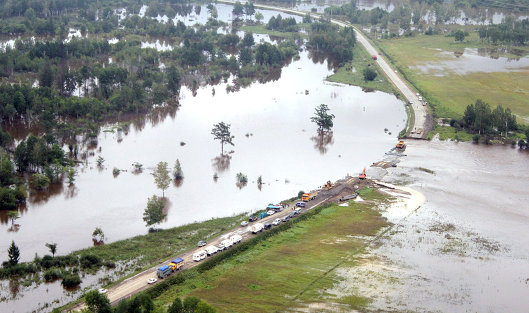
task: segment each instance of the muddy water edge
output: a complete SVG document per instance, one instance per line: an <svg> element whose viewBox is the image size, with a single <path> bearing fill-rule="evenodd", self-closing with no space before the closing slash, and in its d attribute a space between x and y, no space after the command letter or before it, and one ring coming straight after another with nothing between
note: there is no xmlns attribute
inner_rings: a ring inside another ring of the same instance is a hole
<svg viewBox="0 0 529 313"><path fill-rule="evenodd" d="M527 152L505 146L480 146L468 143L443 142L434 140L430 142L419 141L409 143L406 154L396 168L390 168L384 180L391 183L404 184L423 193L428 201L419 209L404 217L397 215L391 208L382 213L396 226L383 239L369 249L358 267L340 269L337 274L345 279L334 288L333 294L356 293L372 298L371 309L376 310L402 312L527 312L529 293L529 232L527 226L529 222L529 156Z"/></svg>

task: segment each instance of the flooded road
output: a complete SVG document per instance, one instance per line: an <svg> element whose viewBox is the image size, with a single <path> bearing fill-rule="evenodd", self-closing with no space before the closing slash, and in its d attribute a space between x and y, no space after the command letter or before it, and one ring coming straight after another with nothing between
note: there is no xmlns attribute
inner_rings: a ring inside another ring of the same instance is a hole
<svg viewBox="0 0 529 313"><path fill-rule="evenodd" d="M468 143L440 142L435 140L431 142L409 142L406 154L397 168L389 168L389 175L383 180L398 184L404 184L424 194L427 201L420 209L403 220L389 210L383 213L392 222L397 224L383 240L366 254L362 264L358 268L342 269L339 274L347 279L336 290L347 290L373 299L372 308L386 310L429 312L527 312L529 293L529 212L529 153L505 146L478 146Z"/></svg>
<svg viewBox="0 0 529 313"><path fill-rule="evenodd" d="M148 232L142 219L148 196L163 194L155 186L151 171L159 161L166 161L172 167L176 159L180 160L185 177L181 184L173 184L164 192L170 203L167 220L160 226L164 228L259 209L271 202L276 202L297 195L298 191L318 187L329 179L338 179L349 173L354 173L378 158L394 143L406 117L402 103L392 95L378 92L365 93L359 88L325 83L324 78L331 73L326 62L314 64L304 51L299 59L283 69L279 80L263 84L256 84L234 93L227 93L225 84L199 89L196 98L188 91L184 92L181 108L164 118L159 116L131 125L128 131L100 132L98 148L78 170L79 174L73 188L66 187L52 189L54 194L30 196L27 209L17 221L21 225L18 232L7 232L11 225L4 216L0 229L5 235L0 244L1 258L7 259L7 245L14 240L21 249L21 260L31 260L36 252L41 256L48 253L45 242L56 242L61 255L91 245L91 234L96 227L101 227L110 242ZM316 127L310 122L315 106L326 103L336 116L333 136L322 141L316 135ZM214 123L221 121L231 124L235 147L227 146L227 151L233 150L229 164L217 164L216 159L221 153L220 143L215 141L210 133ZM234 176L240 172L246 174L249 180L248 185L239 189ZM143 164L145 170L140 174L132 174L132 165L135 161ZM95 160L99 155L105 159L104 170L97 169ZM261 174L265 183L260 191L257 187L256 180ZM113 168L124 170L115 178L112 173ZM216 172L219 180L212 179ZM384 132L386 127L392 135Z"/></svg>

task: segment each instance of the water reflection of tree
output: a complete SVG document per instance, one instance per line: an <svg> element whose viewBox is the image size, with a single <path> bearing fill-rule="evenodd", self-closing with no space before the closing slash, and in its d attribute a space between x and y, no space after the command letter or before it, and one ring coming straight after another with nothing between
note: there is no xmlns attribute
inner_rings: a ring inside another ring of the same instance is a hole
<svg viewBox="0 0 529 313"><path fill-rule="evenodd" d="M323 64L326 60L327 62L327 66L329 70L332 70L337 67L339 62L329 54L321 51L309 50L308 58L312 60L314 64Z"/></svg>
<svg viewBox="0 0 529 313"><path fill-rule="evenodd" d="M173 179L173 185L178 188L182 186L183 182L184 179L182 178L178 178L180 179Z"/></svg>
<svg viewBox="0 0 529 313"><path fill-rule="evenodd" d="M222 154L212 159L212 164L214 168L217 172L223 172L229 169L230 164L231 160L231 156L227 154Z"/></svg>
<svg viewBox="0 0 529 313"><path fill-rule="evenodd" d="M322 154L328 153L327 152L330 145L334 144L333 133L332 131L318 131L318 135L311 137L311 139L314 143L314 148L320 152Z"/></svg>
<svg viewBox="0 0 529 313"><path fill-rule="evenodd" d="M72 186L68 186L65 190L64 194L66 199L70 199L75 197L76 196L77 196L79 189L73 185Z"/></svg>
<svg viewBox="0 0 529 313"><path fill-rule="evenodd" d="M29 196L29 202L34 203L45 203L53 196L54 196L58 195L62 193L64 188L62 183L53 183L55 184L50 184L50 185L47 190L41 191L30 191Z"/></svg>

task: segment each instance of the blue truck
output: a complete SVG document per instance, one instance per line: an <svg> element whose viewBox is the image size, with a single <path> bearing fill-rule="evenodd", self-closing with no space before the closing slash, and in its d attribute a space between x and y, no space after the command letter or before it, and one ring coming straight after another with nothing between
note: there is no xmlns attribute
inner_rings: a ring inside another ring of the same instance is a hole
<svg viewBox="0 0 529 313"><path fill-rule="evenodd" d="M157 272L157 276L161 279L162 279L168 276L172 273L172 268L167 265L164 265L159 268L158 268Z"/></svg>

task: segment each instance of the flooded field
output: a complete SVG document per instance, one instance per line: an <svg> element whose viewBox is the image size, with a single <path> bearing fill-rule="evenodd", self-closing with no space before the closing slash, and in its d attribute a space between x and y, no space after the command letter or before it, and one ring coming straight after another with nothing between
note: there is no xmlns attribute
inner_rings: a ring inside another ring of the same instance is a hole
<svg viewBox="0 0 529 313"><path fill-rule="evenodd" d="M85 164L78 168L79 175L73 188L58 186L50 189L50 193L30 195L26 210L21 212L22 217L17 221L21 226L17 232L7 232L11 225L4 215L0 228L6 239L0 243L1 259L7 258L7 245L13 240L21 248L21 260L32 260L35 253L42 255L47 253L46 242L58 242L58 253L63 254L91 245L91 232L99 225L110 242L147 232L142 216L148 197L162 194L155 186L151 171L159 161L167 161L171 168L178 157L181 162L185 177L181 184L172 185L165 193L170 203L167 221L160 227L171 227L205 219L259 209L271 202L276 202L297 195L298 191L317 187L329 179L337 179L360 169L380 157L395 141L396 136L403 126L406 116L402 103L392 95L381 93L364 93L360 88L328 84L323 79L331 73L326 62L313 64L307 52L303 52L300 59L284 69L277 81L252 86L235 93L226 93L226 84L199 89L196 98L188 91L184 92L179 110L151 116L133 124L123 131L112 130L110 124L98 139L98 146ZM315 106L325 102L336 116L333 137L318 138L315 126L310 122ZM229 162L219 159L221 148L210 133L214 123L224 121L232 125L235 147L225 147L231 152ZM236 186L235 175L240 172L248 175L249 184L241 188ZM135 161L143 164L145 171L140 174L132 174L132 165ZM95 161L98 156L105 158L104 169L97 169ZM260 191L255 182L261 174L265 184ZM113 167L124 171L116 177L112 176ZM386 127L392 135L384 132ZM219 178L213 179L215 172Z"/></svg>
<svg viewBox="0 0 529 313"><path fill-rule="evenodd" d="M361 266L349 269L342 269L338 272L346 280L336 288L335 293L347 290L373 299L372 309L423 312L527 312L527 300L529 295L529 212L526 207L529 200L529 153L504 146L478 146L468 143L434 142L410 142L404 158L397 168L391 168L384 180L397 184L404 184L425 194L426 202L420 209L404 218L394 214L391 209L384 213L396 226L374 247L366 254Z"/></svg>
<svg viewBox="0 0 529 313"><path fill-rule="evenodd" d="M486 49L465 48L463 52L458 52L454 53L445 51L439 51L439 61L430 62L413 66L411 67L425 74L440 77L454 73L460 75L464 75L477 72L498 72L527 71L529 68L529 57L521 56L510 58L497 56L498 52Z"/></svg>

